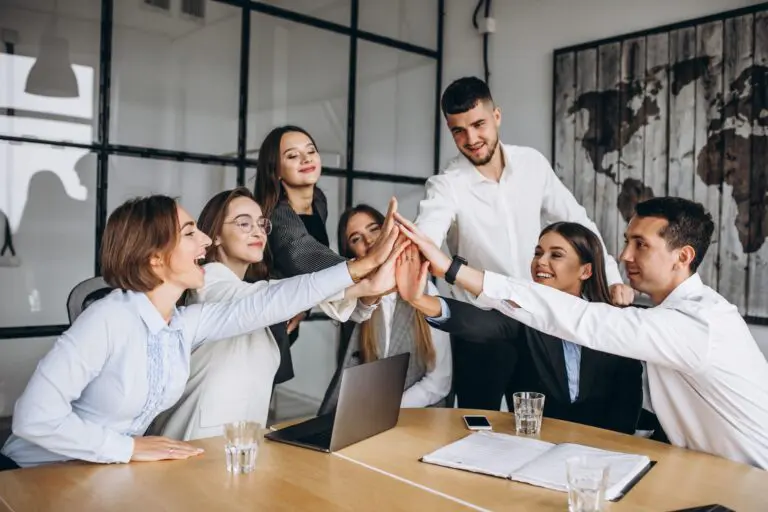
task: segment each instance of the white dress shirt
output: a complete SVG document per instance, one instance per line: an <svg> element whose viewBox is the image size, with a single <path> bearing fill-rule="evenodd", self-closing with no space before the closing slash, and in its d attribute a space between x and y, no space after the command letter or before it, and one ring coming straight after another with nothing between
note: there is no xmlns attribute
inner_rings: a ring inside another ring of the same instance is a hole
<svg viewBox="0 0 768 512"><path fill-rule="evenodd" d="M682 283L658 306L650 309L616 308L606 304L592 303L543 285L486 272L480 301L538 330L596 350L645 361L652 405L667 436L674 445L709 453L768 470L768 364L735 306L701 282L697 273ZM513 308L506 300L512 301L521 307Z"/></svg>
<svg viewBox="0 0 768 512"><path fill-rule="evenodd" d="M557 221L579 222L599 235L597 227L588 217L586 211L557 177L546 158L534 148L499 144L498 148L503 152L505 166L498 183L483 176L467 158L459 154L441 174L429 178L426 184L426 197L420 204L416 225L440 247L449 232L448 247L451 253L466 258L468 265L531 281L530 266L542 227ZM606 253L606 270L609 284L622 283L621 277L615 259ZM455 285L452 293L460 300L475 302L473 297Z"/></svg>
<svg viewBox="0 0 768 512"><path fill-rule="evenodd" d="M450 340L450 335L430 326L430 330L435 351L435 363L434 368L426 373L422 378L404 392L401 403L402 408L416 408L427 407L446 397L450 391L452 379L452 360ZM397 298L397 292L382 297L378 307L382 308L384 322L385 352L379 356L384 358L389 356L389 351L393 317ZM431 295L437 295L439 290L429 281L427 292Z"/></svg>
<svg viewBox="0 0 768 512"><path fill-rule="evenodd" d="M353 284L345 262L328 269L272 284L255 293L234 301L193 305L175 310L167 324L145 294L117 290L88 307L56 342L51 350L39 363L24 392L15 404L12 434L1 451L22 467L75 459L104 463L129 462L134 448L133 436L141 436L160 412L172 406L182 394L189 374L190 351L201 343L236 336L290 319L291 312L305 310Z"/></svg>
<svg viewBox="0 0 768 512"><path fill-rule="evenodd" d="M280 363L280 351L270 329L265 327L245 334L201 345L192 352L189 378L182 396L173 408L160 415L150 429L149 435L161 435L186 441L224 435L223 425L235 421L254 421L266 426L272 394L274 378ZM214 262L205 265L205 282L203 287L191 294L192 303L224 302L259 293L281 281L273 280L250 283L242 281L231 269L222 263ZM345 292L341 291L324 302L324 311L331 313L335 319L345 321L351 316L355 322L371 317L364 306L353 311L347 306L356 302L343 298ZM301 311L288 305L285 314L292 316ZM298 287L301 283L288 280ZM296 291L285 290L290 295Z"/></svg>

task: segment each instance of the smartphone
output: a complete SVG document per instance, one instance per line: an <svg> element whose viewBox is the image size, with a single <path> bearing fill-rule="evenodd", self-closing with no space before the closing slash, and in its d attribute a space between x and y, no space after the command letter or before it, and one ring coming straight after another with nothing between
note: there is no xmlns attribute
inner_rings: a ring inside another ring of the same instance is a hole
<svg viewBox="0 0 768 512"><path fill-rule="evenodd" d="M493 430L489 421L485 416L479 415L464 415L463 418L467 429L472 430Z"/></svg>

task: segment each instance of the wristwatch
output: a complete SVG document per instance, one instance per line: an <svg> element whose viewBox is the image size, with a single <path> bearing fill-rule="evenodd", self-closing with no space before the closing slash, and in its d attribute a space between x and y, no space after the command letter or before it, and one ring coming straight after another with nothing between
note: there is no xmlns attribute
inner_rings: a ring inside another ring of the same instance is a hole
<svg viewBox="0 0 768 512"><path fill-rule="evenodd" d="M445 281L449 284L453 285L454 284L459 270L462 265L467 265L467 260L457 255L454 254L452 262L445 274Z"/></svg>

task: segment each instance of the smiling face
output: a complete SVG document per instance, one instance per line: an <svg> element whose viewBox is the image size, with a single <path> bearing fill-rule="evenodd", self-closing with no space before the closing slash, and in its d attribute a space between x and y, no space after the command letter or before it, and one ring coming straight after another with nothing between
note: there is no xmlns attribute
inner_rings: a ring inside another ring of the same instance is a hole
<svg viewBox="0 0 768 512"><path fill-rule="evenodd" d="M211 243L210 238L196 227L195 222L186 211L178 205L177 209L178 223L180 227L180 235L177 243L166 259L159 254L151 257L151 264L156 274L166 283L171 284L183 290L201 288L204 283L204 272L202 267L205 257L206 249Z"/></svg>
<svg viewBox="0 0 768 512"><path fill-rule="evenodd" d="M574 248L566 238L554 231L550 231L540 237L531 266L532 279L536 282L576 296L581 296L583 282L592 275L591 264L582 264L579 257Z"/></svg>
<svg viewBox="0 0 768 512"><path fill-rule="evenodd" d="M649 295L657 303L677 286L680 281L689 275L687 263L682 263L689 260L683 252L692 252L691 247L676 249L671 249L661 235L669 224L667 220L659 217L642 217L634 216L628 225L625 236L625 247L620 256L620 260L625 264L629 281L632 288Z"/></svg>
<svg viewBox="0 0 768 512"><path fill-rule="evenodd" d="M346 227L346 231L345 235L349 249L353 253L355 258L363 258L376 241L381 233L381 224L369 214L364 212L359 212L350 217Z"/></svg>
<svg viewBox="0 0 768 512"><path fill-rule="evenodd" d="M476 166L482 166L488 164L494 156L498 146L498 131L501 120L501 112L489 101L478 101L473 108L465 112L446 115L446 121L458 149L464 155Z"/></svg>
<svg viewBox="0 0 768 512"><path fill-rule="evenodd" d="M260 207L252 198L240 196L235 198L229 203L220 234L216 237L214 244L217 249L218 259L229 266L234 265L248 265L262 261L267 240L267 234L264 227L269 225L268 220L264 218Z"/></svg>
<svg viewBox="0 0 768 512"><path fill-rule="evenodd" d="M300 132L287 132L282 137L280 143L280 161L279 176L285 185L292 187L301 187L315 184L319 180L321 172L321 159L311 138Z"/></svg>

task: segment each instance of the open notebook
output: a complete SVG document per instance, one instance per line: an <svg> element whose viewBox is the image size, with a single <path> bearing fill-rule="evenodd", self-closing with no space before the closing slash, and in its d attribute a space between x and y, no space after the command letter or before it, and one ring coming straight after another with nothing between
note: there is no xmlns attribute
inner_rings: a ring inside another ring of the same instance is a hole
<svg viewBox="0 0 768 512"><path fill-rule="evenodd" d="M606 499L614 501L621 497L651 466L651 460L646 456L608 451L576 444L554 444L535 439L491 432L476 432L422 457L422 462L500 477L560 491L567 491L566 460L575 456L585 456L607 460L610 467Z"/></svg>

